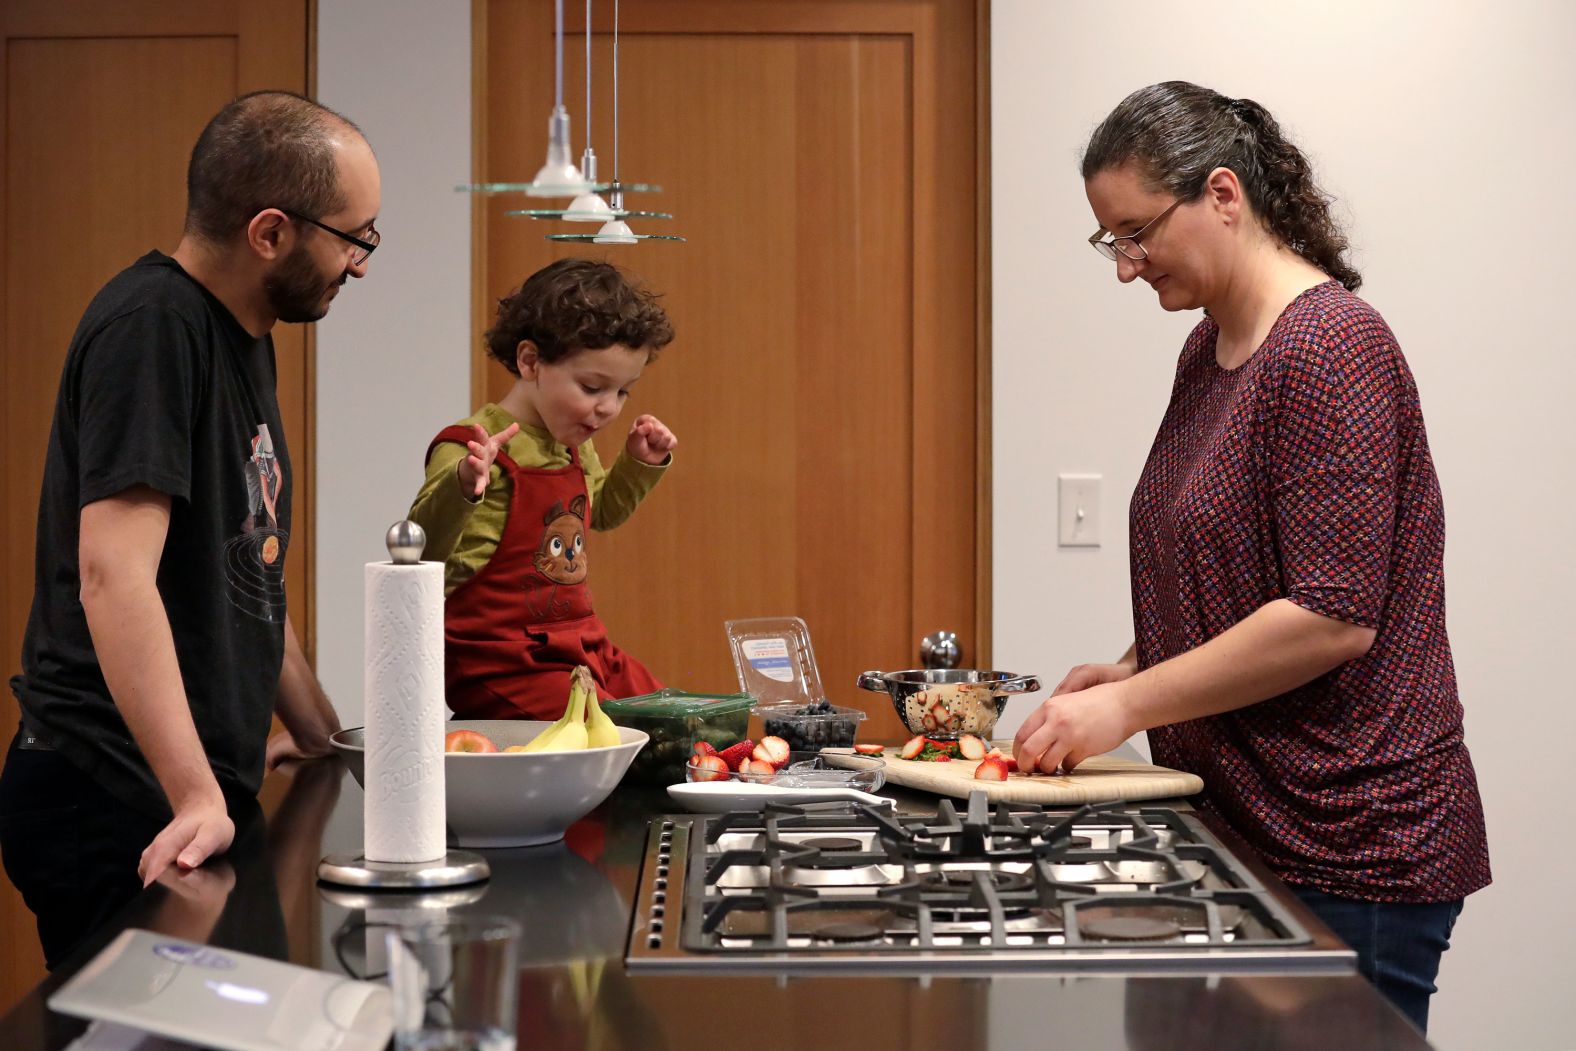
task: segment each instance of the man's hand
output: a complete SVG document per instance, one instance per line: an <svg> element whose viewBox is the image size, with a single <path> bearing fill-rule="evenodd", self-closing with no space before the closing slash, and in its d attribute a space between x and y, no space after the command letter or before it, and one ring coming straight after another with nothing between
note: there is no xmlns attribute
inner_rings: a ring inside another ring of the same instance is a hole
<svg viewBox="0 0 1576 1051"><path fill-rule="evenodd" d="M222 796L216 794L176 808L174 818L142 853L137 873L145 888L161 876L172 863L182 870L194 869L211 857L224 852L231 845L235 831Z"/></svg>
<svg viewBox="0 0 1576 1051"><path fill-rule="evenodd" d="M677 438L660 420L650 415L642 415L632 424L626 444L628 454L641 462L655 467L664 462L678 443Z"/></svg>
<svg viewBox="0 0 1576 1051"><path fill-rule="evenodd" d="M479 499L484 492L491 468L499 451L519 430L518 423L512 423L496 435L489 436L485 428L478 424L473 424L474 439L467 442L468 454L457 464L457 477L462 493L470 500Z"/></svg>
<svg viewBox="0 0 1576 1051"><path fill-rule="evenodd" d="M287 728L270 737L266 745L265 758L265 772L272 772L284 762L312 760L326 758L333 754L332 747L326 747L319 750L307 749L300 745Z"/></svg>

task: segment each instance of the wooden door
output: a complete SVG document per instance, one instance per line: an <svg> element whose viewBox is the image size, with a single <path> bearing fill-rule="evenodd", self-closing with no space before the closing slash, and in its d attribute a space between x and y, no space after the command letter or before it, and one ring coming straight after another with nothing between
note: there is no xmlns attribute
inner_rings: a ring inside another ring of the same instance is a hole
<svg viewBox="0 0 1576 1051"><path fill-rule="evenodd" d="M505 209L543 205L519 196L477 200L476 333L488 327L496 301L550 259L572 254L612 259L664 293L678 338L641 380L623 418L597 439L606 459L616 454L635 414L654 412L680 437L673 470L629 524L591 539L592 589L613 638L674 687L737 690L723 626L728 618L798 614L808 623L829 697L872 713L861 737L897 739L904 733L885 698L853 688L859 670L917 667L919 637L942 627L962 636L965 666L988 666L988 464L984 322L983 13L967 0L674 0L621 5L619 176L664 186L665 193L630 197L629 207L675 213L674 221L633 220L636 232L677 232L689 241L613 248L545 242L547 231L587 232L587 225L505 218ZM490 181L528 180L542 162L553 83L551 5L533 0L493 0L477 6L477 176ZM612 177L611 3L595 4L593 141L604 178ZM585 136L583 38L570 37L564 77L577 157ZM497 400L514 379L484 355L479 341L474 365L478 400Z"/></svg>
<svg viewBox="0 0 1576 1051"><path fill-rule="evenodd" d="M171 252L179 241L185 207L185 169L191 149L205 122L235 95L260 88L308 89L308 1L287 0L4 0L0 8L0 233L6 255L0 273L0 484L4 485L0 660L6 679L19 670L21 641L32 597L35 525L46 444L65 350L84 308L103 283L152 247ZM286 579L294 622L310 643L314 449L309 424L311 367L308 334L300 325L275 330L281 413L292 449L297 522ZM6 880L0 882L0 1009L10 1005L44 973L32 916ZM0 738L8 744L19 713L8 689L0 692Z"/></svg>

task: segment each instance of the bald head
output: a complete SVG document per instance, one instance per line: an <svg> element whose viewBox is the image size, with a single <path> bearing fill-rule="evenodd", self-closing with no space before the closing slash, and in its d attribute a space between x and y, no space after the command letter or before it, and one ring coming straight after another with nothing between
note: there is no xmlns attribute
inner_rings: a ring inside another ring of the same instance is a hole
<svg viewBox="0 0 1576 1051"><path fill-rule="evenodd" d="M260 91L236 98L210 121L195 144L188 168L186 234L217 245L241 235L255 215L267 208L288 209L313 218L334 214L346 207L346 192L340 180L339 157L345 146L365 147L359 129L346 118L302 96L282 91Z"/></svg>

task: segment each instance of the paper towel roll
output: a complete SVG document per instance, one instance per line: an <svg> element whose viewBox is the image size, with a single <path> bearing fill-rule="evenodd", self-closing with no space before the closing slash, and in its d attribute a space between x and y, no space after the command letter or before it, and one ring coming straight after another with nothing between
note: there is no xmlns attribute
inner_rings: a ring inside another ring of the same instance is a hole
<svg viewBox="0 0 1576 1051"><path fill-rule="evenodd" d="M365 565L365 747L364 856L368 861L409 863L439 860L446 852L445 834L443 613L444 605L444 564L431 561L404 565L384 562Z"/></svg>

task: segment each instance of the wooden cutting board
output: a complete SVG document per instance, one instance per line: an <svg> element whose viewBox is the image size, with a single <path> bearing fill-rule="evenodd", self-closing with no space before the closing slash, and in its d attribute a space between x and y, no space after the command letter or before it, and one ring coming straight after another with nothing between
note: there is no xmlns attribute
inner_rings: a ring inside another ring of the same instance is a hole
<svg viewBox="0 0 1576 1051"><path fill-rule="evenodd" d="M888 748L884 756L887 783L959 798L967 798L971 792L983 790L991 801L1065 805L1112 801L1130 801L1191 795L1200 791L1204 784L1198 776L1137 761L1104 755L1088 758L1069 775L1057 775L1010 773L1006 782L974 780L977 761L956 759L949 762L913 761L900 759L897 747ZM839 753L823 749L822 755L831 765L838 765ZM1006 752L1008 744L999 744Z"/></svg>

